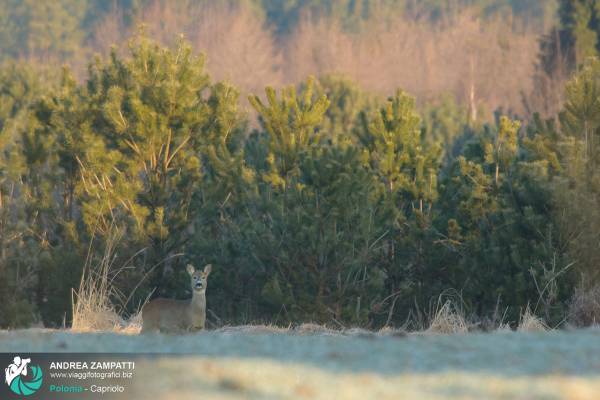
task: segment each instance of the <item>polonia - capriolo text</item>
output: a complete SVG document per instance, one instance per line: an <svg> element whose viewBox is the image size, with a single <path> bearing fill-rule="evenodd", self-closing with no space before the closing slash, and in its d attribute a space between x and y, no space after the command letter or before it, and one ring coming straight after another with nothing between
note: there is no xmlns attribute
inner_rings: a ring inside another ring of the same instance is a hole
<svg viewBox="0 0 600 400"><path fill-rule="evenodd" d="M81 361L73 362L75 361L60 361L56 362L51 362L50 367L51 370L121 370L135 370L135 362L133 361Z"/></svg>

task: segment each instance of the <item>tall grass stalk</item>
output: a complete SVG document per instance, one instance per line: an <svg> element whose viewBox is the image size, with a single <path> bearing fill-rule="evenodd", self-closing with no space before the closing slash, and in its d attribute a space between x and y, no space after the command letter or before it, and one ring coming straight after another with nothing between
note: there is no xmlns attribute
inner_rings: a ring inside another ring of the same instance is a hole
<svg viewBox="0 0 600 400"><path fill-rule="evenodd" d="M119 273L119 269L114 268L116 257L116 248L122 236L122 232L115 229L109 233L106 240L104 252L99 260L94 258L92 249L93 239L91 242L78 290L72 290L72 330L80 332L101 331L112 331L124 329L123 319L119 316L114 303L123 297L112 285L112 277Z"/></svg>

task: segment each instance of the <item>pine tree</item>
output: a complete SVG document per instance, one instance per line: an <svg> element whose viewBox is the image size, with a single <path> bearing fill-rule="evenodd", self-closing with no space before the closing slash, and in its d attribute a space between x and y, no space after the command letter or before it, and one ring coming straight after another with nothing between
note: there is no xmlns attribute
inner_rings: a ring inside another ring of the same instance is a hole
<svg viewBox="0 0 600 400"><path fill-rule="evenodd" d="M577 268L590 284L597 282L600 277L597 266L600 261L600 253L597 247L598 236L597 227L600 220L600 215L596 211L600 202L600 176L597 171L600 160L600 115L598 111L600 96L598 84L600 76L600 63L596 60L590 60L584 66L569 82L566 87L566 99L563 110L559 116L562 136L558 142L558 152L563 173L555 182L555 198L563 212L562 229L571 257L578 261Z"/></svg>
<svg viewBox="0 0 600 400"><path fill-rule="evenodd" d="M268 134L270 142L268 160L270 171L262 177L274 186L279 186L285 189L289 187L290 178L298 174L298 162L300 154L312 145L319 143L321 135L317 128L330 103L324 95L313 101L314 79L310 78L307 83L299 99L294 87L290 87L282 91L280 100L277 99L276 91L270 87L266 88L266 93L268 104L264 105L258 96L250 96L249 101L259 114L265 130Z"/></svg>
<svg viewBox="0 0 600 400"><path fill-rule="evenodd" d="M558 14L560 22L560 27L552 32L541 41L541 64L545 71L550 75L557 72L562 68L562 64L566 61L568 70L572 71L582 64L589 58L597 55L599 30L597 24L597 6L595 0L560 0Z"/></svg>
<svg viewBox="0 0 600 400"><path fill-rule="evenodd" d="M29 55L45 60L55 57L62 60L67 58L71 60L78 55L82 47L84 36L82 25L88 6L87 1L60 0L47 2L26 1L28 13L27 17L28 29L28 36L27 45Z"/></svg>
<svg viewBox="0 0 600 400"><path fill-rule="evenodd" d="M494 177L494 181L497 186L499 184L500 172L501 168L506 171L517 155L518 145L518 132L520 128L520 123L511 121L508 117L503 116L500 118L499 129L497 135L492 143L487 143L485 146L485 159L487 163L494 165L495 170Z"/></svg>
<svg viewBox="0 0 600 400"><path fill-rule="evenodd" d="M60 0L48 2L3 0L0 3L0 20L7 22L0 25L0 36L2 53L16 57L27 57L44 61L67 60L71 61L83 55L82 51L85 34L83 30L83 25L88 9L88 1L70 0Z"/></svg>
<svg viewBox="0 0 600 400"><path fill-rule="evenodd" d="M160 286L166 264L173 264L172 258L188 239L200 208L191 206L199 191L208 160L233 163L226 137L216 138L216 134L234 133L239 129L237 111L231 104L237 102L237 92L220 84L212 89L204 69L203 57L193 55L191 47L181 40L175 49L164 49L142 37L131 43L131 58L123 59L113 52L107 61L97 59L90 67L90 75L85 86L79 86L70 78L65 79L60 93L41 111L43 127L58 136L62 166L69 176L78 177L74 191L82 220L89 234L108 235L114 227L125 228L131 249L145 249L146 268L151 269L151 287Z"/></svg>
<svg viewBox="0 0 600 400"><path fill-rule="evenodd" d="M555 217L559 211L552 196L553 181L563 168L558 161L554 139L559 136L551 123L537 120L547 137L536 136L520 141L518 135L519 123L501 116L496 127L489 126L468 144L442 184L440 226L447 220L445 244L450 251L446 260L453 260L445 274L450 286L455 287L463 281L462 297L470 299L466 302L480 315L489 314L499 301L508 309L508 319L516 319L520 311L519 306L534 298L543 308L546 320L557 321L564 312L565 302L569 295L571 259L564 253L560 225ZM553 290L540 292L545 287Z"/></svg>
<svg viewBox="0 0 600 400"><path fill-rule="evenodd" d="M423 124L424 138L430 145L440 144L443 152L444 161L447 165L456 158L464 144L465 134L470 134L468 110L467 108L457 103L452 96L447 95L442 97L438 102L431 104L426 104L423 110Z"/></svg>
<svg viewBox="0 0 600 400"><path fill-rule="evenodd" d="M58 174L54 169L53 138L44 135L34 117L35 104L51 89L55 82L53 74L49 71L18 63L5 63L0 68L0 276L0 295L7 300L0 307L0 326L16 327L29 325L35 316L36 305L42 302L38 295L38 278L43 267L48 260L48 251L57 244L54 220L56 209L53 187Z"/></svg>
<svg viewBox="0 0 600 400"><path fill-rule="evenodd" d="M433 205L438 196L437 180L441 152L439 146L426 144L422 138L421 121L415 109L414 99L402 92L397 92L385 105L371 115L362 114L362 125L356 132L363 149L362 159L376 179L378 185L377 196L377 224L385 244L380 254L381 259L380 264L387 276L386 285L388 294L396 296L400 293L409 298L407 288L414 284L420 289L425 271L426 258L425 245L432 231L431 218Z"/></svg>
<svg viewBox="0 0 600 400"><path fill-rule="evenodd" d="M596 60L590 60L583 68L566 86L565 90L566 94L566 101L564 106L564 110L560 115L560 119L565 131L568 135L574 136L584 141L586 150L586 159L590 161L589 166L593 169L600 154L598 151L600 131L600 89L599 85L600 71L600 63Z"/></svg>
<svg viewBox="0 0 600 400"><path fill-rule="evenodd" d="M267 138L263 145L269 149L266 153L267 167L263 174L263 183L260 187L260 203L251 219L255 233L250 251L261 261L267 272L261 294L264 303L274 311L284 309L293 317L324 321L334 318L339 321L366 322L369 314L367 291L368 285L377 285L377 272L365 270L372 254L364 244L375 240L373 221L373 178L360 161L360 151L348 142L322 141L322 137L331 137L332 133L321 126L329 101L324 95L314 93L313 81L309 80L297 95L294 89L283 91L278 99L274 91L267 89L269 105L265 106L255 96L250 100L260 114L261 123ZM367 279L367 273L373 278Z"/></svg>
<svg viewBox="0 0 600 400"><path fill-rule="evenodd" d="M324 115L321 129L327 136L323 138L334 143L356 142L356 138L353 132L357 129L360 124L360 120L359 116L361 112L372 112L379 100L371 94L366 92L348 78L336 75L327 75L317 80L315 92L320 96L325 95L329 101L330 105Z"/></svg>
<svg viewBox="0 0 600 400"><path fill-rule="evenodd" d="M421 120L415 109L414 99L402 92L398 92L394 97L390 98L385 106L370 116L363 113L361 130L357 130L357 135L362 145L365 149L363 156L364 162L368 164L379 177L387 195L398 210L404 210L408 206L418 209L423 212L427 204L431 204L437 197L436 179L440 152L439 147L435 146L428 148L423 143L421 133Z"/></svg>

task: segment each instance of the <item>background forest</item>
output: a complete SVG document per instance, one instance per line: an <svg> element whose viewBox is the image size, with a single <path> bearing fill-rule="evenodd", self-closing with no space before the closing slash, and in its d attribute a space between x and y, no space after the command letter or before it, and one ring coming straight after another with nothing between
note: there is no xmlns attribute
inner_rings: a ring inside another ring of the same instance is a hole
<svg viewBox="0 0 600 400"><path fill-rule="evenodd" d="M0 1L0 327L70 325L73 294L85 270L93 274L95 265L109 264L114 306L128 317L150 296L189 297L185 264L214 264L208 291L209 323L214 325L262 321L285 325L305 321L374 328L408 323L418 328L443 298L449 298L482 327L515 322L527 307L551 325L595 323L600 317L600 169L600 2L593 0L417 0L79 1Z"/></svg>

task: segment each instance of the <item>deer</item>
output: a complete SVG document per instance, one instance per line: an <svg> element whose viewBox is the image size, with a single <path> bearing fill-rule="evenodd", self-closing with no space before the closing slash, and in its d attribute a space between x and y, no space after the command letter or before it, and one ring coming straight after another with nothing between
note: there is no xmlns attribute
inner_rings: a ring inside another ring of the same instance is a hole
<svg viewBox="0 0 600 400"><path fill-rule="evenodd" d="M205 328L206 315L206 298L207 280L212 268L211 264L206 265L203 270L196 270L193 265L187 264L186 270L190 276L190 282L192 290L192 298L187 300L179 300L163 298L159 298L151 301L142 308L142 326L141 333L145 333L155 331L170 333L177 332L191 332L201 330Z"/></svg>

